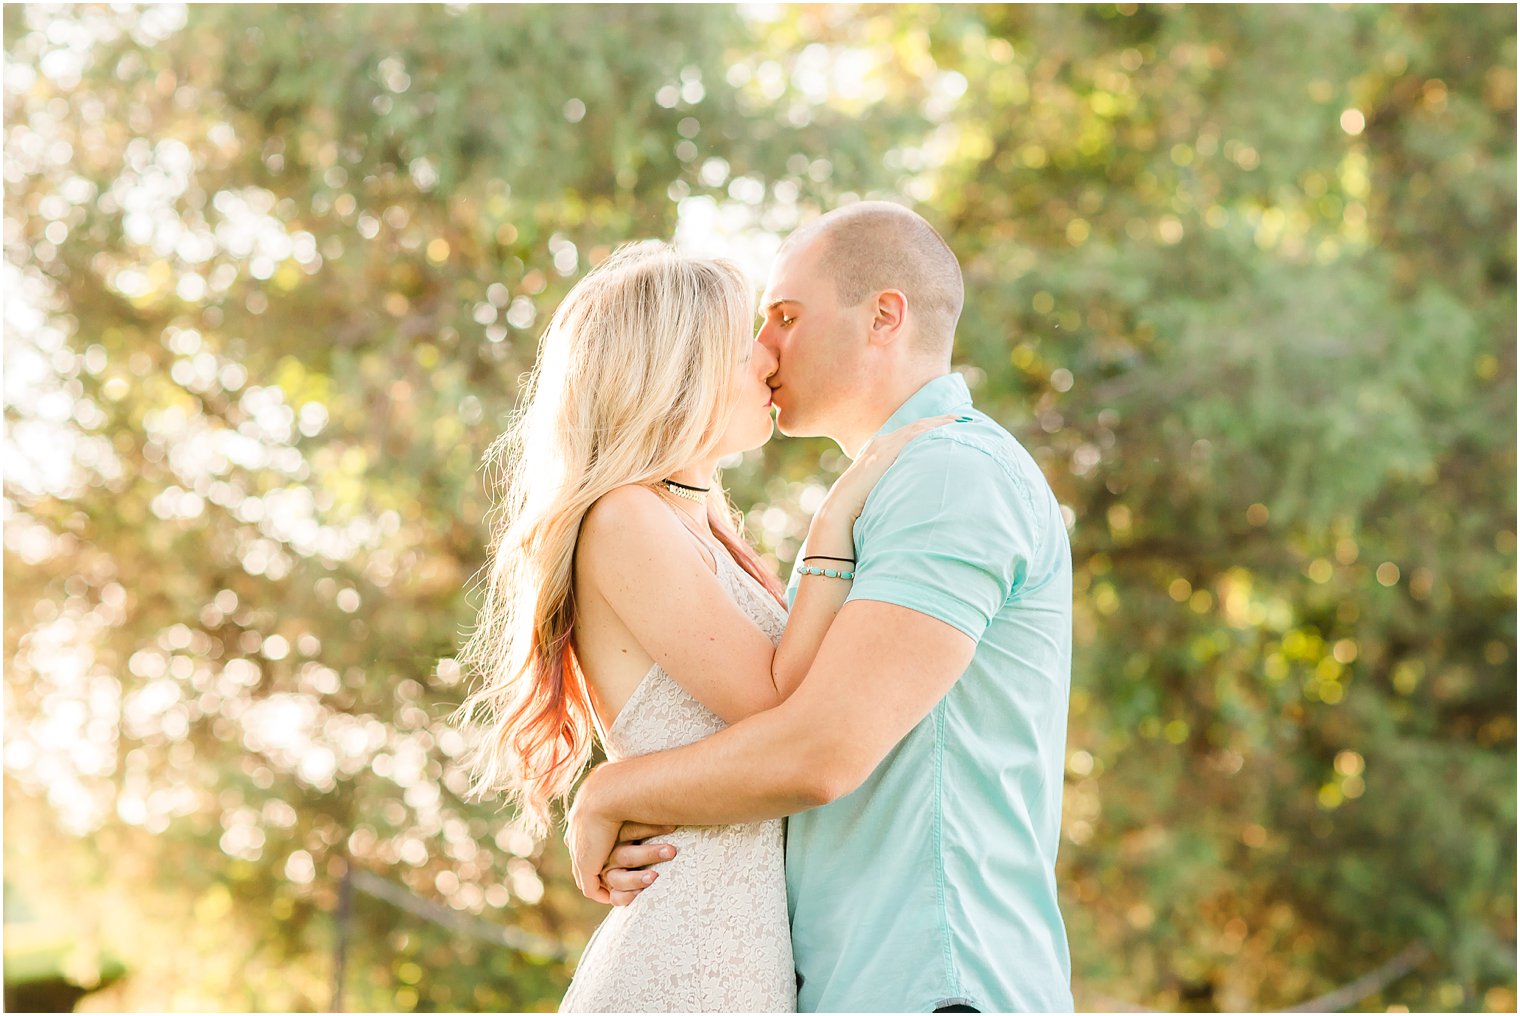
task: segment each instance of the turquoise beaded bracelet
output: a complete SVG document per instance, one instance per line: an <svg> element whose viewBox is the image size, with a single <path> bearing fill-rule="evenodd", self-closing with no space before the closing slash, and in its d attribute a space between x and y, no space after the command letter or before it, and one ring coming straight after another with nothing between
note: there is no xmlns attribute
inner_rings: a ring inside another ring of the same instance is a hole
<svg viewBox="0 0 1520 1016"><path fill-rule="evenodd" d="M816 575L833 578L838 578L850 580L854 578L854 572L841 570L820 568L804 565L799 565L796 570L801 575Z"/></svg>

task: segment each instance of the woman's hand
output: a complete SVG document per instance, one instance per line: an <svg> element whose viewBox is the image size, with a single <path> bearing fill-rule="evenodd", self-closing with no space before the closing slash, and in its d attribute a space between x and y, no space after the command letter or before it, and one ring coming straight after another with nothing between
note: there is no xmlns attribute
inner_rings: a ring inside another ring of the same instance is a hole
<svg viewBox="0 0 1520 1016"><path fill-rule="evenodd" d="M919 420L877 437L868 443L832 487L818 513L835 517L839 522L852 526L861 513L869 494L908 443L928 431L960 419L955 415L943 415Z"/></svg>
<svg viewBox="0 0 1520 1016"><path fill-rule="evenodd" d="M614 906L626 906L659 877L659 872L652 870L653 865L673 858L678 850L671 844L645 842L650 838L666 835L674 831L674 826L657 827L625 821L618 835L618 843L611 853L601 876L603 884L609 891L610 901Z"/></svg>
<svg viewBox="0 0 1520 1016"><path fill-rule="evenodd" d="M676 849L668 844L645 844L644 840L674 832L674 826L653 826L618 820L604 813L596 804L597 770L593 770L582 784L567 818L566 841L572 862L572 872L578 888L589 899L618 906L627 905L659 875L644 868L675 856Z"/></svg>

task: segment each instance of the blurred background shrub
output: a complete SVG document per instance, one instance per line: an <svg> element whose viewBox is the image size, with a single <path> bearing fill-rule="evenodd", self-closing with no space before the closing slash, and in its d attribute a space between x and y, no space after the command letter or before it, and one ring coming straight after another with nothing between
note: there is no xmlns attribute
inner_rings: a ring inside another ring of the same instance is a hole
<svg viewBox="0 0 1520 1016"><path fill-rule="evenodd" d="M505 423L547 317L571 283L621 241L655 235L744 262L758 286L781 235L813 214L863 196L909 201L940 228L963 262L969 291L955 358L978 400L1033 450L1069 513L1076 571L1076 655L1060 872L1079 1007L1232 1008L1515 1009L1515 15L1511 6L626 6L26 6L5 6L5 833L7 1001L98 1009L553 1009L599 912L576 895L558 839L537 844L496 807L462 800L461 733L442 722L464 693L455 660L486 538L480 455ZM726 473L755 540L783 572L841 456L828 441L777 439Z"/></svg>

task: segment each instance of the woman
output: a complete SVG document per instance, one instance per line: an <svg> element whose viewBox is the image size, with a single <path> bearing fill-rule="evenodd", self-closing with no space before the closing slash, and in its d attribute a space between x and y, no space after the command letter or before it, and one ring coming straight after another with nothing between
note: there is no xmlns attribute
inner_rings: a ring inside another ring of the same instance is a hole
<svg viewBox="0 0 1520 1016"><path fill-rule="evenodd" d="M906 441L949 417L921 422L882 438L839 479L812 522L807 543L812 553L789 620L780 583L739 534L734 511L714 479L721 458L761 446L772 434L768 379L777 363L752 336L751 288L733 264L682 257L662 243L623 246L570 291L546 331L521 415L488 458L506 451L506 487L481 618L461 657L483 679L455 715L484 714L485 735L472 747L473 792L503 791L540 834L589 761L593 728L611 760L685 745L781 701L800 683L849 588L853 525L866 496ZM677 853L656 872L629 877L662 879L607 917L589 943L561 1008L568 1011L793 1011L796 998L784 883L782 821L678 830L667 838Z"/></svg>

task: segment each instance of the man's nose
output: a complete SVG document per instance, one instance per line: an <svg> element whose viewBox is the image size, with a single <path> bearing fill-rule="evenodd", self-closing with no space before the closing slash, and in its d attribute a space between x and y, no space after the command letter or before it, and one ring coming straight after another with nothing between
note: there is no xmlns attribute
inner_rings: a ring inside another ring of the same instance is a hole
<svg viewBox="0 0 1520 1016"><path fill-rule="evenodd" d="M779 329L772 328L768 322L757 334L756 341L769 354L774 366L779 363Z"/></svg>
<svg viewBox="0 0 1520 1016"><path fill-rule="evenodd" d="M759 349L756 355L758 369L760 378L768 378L775 373L779 365L779 359L775 351L762 339L757 336L757 344Z"/></svg>

